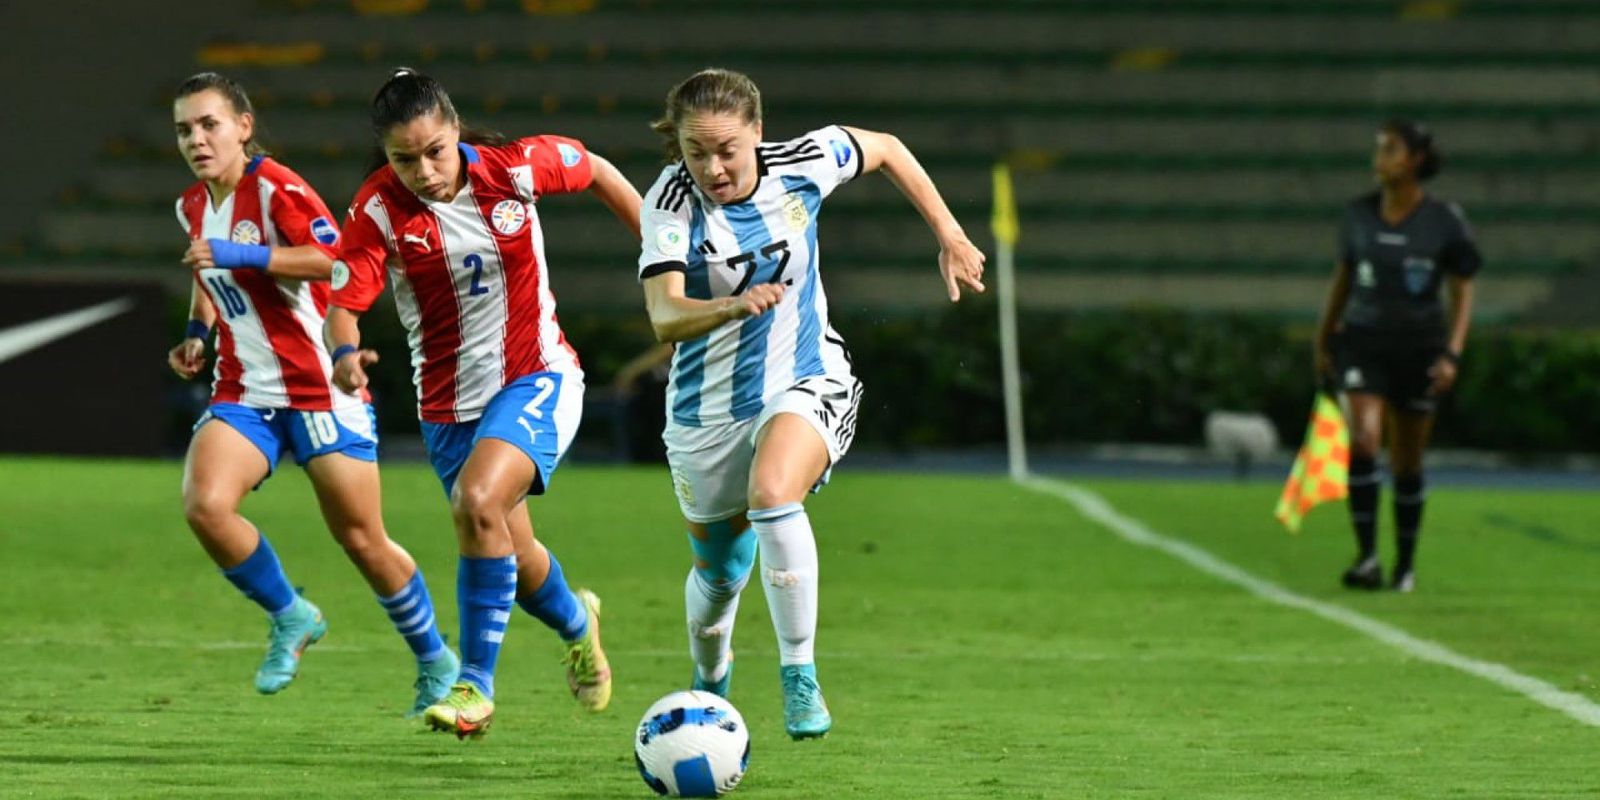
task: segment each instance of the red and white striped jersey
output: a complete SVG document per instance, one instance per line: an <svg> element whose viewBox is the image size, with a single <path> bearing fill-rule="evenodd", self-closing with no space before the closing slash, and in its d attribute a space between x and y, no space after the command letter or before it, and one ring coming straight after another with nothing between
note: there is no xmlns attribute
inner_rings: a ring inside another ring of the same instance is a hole
<svg viewBox="0 0 1600 800"><path fill-rule="evenodd" d="M327 282L277 278L262 270L209 268L194 272L196 282L218 310L217 358L212 403L238 403L253 407L325 410L365 402L364 398L344 393L331 384L331 363L323 345L322 330L331 290ZM340 236L330 211L308 183L292 170L269 158L258 156L250 162L240 183L219 207L213 207L204 182L197 182L182 194L175 205L178 219L190 238L218 238L240 243L287 247L311 245L335 257Z"/></svg>
<svg viewBox="0 0 1600 800"><path fill-rule="evenodd" d="M558 325L549 279L542 231L534 203L541 196L587 190L592 180L590 157L579 141L555 136L534 136L500 146L460 145L467 181L461 192L451 201L428 201L414 194L387 165L372 174L357 193L346 220L340 259L333 265L334 304L356 312L366 312L384 288L386 277L393 280L396 306L410 343L421 420L437 424L476 420L502 387L528 374L576 365L577 357Z"/></svg>

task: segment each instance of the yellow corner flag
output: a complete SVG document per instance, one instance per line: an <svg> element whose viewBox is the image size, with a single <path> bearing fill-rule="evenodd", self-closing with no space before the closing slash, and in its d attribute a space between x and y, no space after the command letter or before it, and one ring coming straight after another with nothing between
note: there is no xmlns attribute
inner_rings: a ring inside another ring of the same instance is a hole
<svg viewBox="0 0 1600 800"><path fill-rule="evenodd" d="M993 211L991 221L992 232L997 242L1006 245L1015 246L1019 237L1020 231L1009 166L1002 161L993 167Z"/></svg>
<svg viewBox="0 0 1600 800"><path fill-rule="evenodd" d="M1318 503L1346 498L1348 489L1349 433L1339 406L1328 394L1318 392L1304 444L1297 456L1275 511L1275 516L1292 533L1298 533L1303 517Z"/></svg>

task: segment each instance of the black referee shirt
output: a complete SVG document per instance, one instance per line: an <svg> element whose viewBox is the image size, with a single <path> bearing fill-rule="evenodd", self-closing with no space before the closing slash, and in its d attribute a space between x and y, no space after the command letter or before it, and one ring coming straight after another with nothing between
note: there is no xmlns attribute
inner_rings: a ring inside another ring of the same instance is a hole
<svg viewBox="0 0 1600 800"><path fill-rule="evenodd" d="M1417 208L1397 225L1391 226L1381 216L1379 193L1373 192L1356 199L1346 209L1339 235L1339 257L1351 270L1351 294L1343 318L1345 328L1358 332L1442 338L1445 332L1445 316L1439 293L1445 272L1469 278L1481 268L1482 258L1461 208L1426 194Z"/></svg>

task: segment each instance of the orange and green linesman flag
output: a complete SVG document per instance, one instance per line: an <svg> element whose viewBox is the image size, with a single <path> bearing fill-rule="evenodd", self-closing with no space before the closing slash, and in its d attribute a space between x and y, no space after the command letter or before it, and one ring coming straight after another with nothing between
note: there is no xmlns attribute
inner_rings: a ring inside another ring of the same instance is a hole
<svg viewBox="0 0 1600 800"><path fill-rule="evenodd" d="M1349 434L1339 406L1328 394L1318 393L1304 443L1298 454L1275 510L1275 515L1291 533L1297 533L1305 515L1317 504L1346 498L1348 490Z"/></svg>

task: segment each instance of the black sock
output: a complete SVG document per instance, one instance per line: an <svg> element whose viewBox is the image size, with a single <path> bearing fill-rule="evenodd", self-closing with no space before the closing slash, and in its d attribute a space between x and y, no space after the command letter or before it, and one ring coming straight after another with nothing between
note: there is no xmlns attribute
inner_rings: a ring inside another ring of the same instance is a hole
<svg viewBox="0 0 1600 800"><path fill-rule="evenodd" d="M1397 536L1398 554L1395 572L1402 573L1411 571L1425 503L1424 478L1420 473L1413 476L1395 475L1393 507Z"/></svg>
<svg viewBox="0 0 1600 800"><path fill-rule="evenodd" d="M1349 464L1348 487L1348 504L1358 546L1358 559L1365 560L1376 554L1377 509L1379 504L1380 484L1378 479L1375 459L1368 457L1352 456Z"/></svg>

